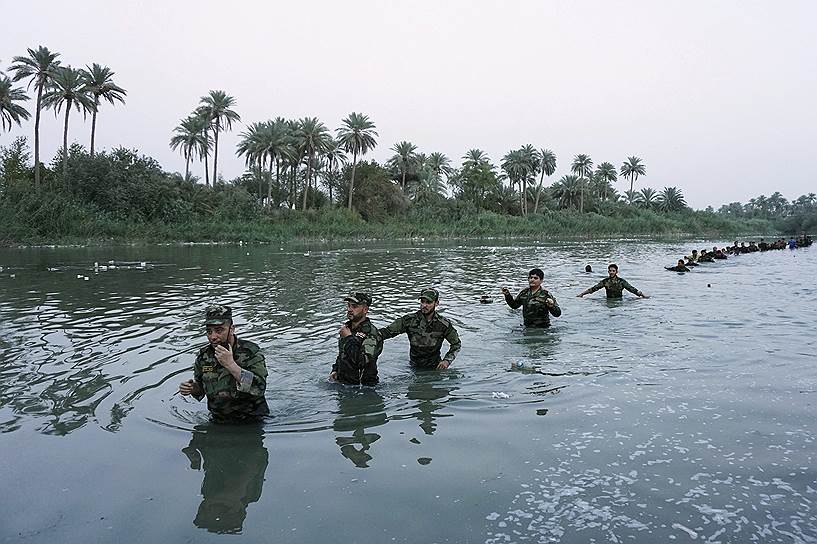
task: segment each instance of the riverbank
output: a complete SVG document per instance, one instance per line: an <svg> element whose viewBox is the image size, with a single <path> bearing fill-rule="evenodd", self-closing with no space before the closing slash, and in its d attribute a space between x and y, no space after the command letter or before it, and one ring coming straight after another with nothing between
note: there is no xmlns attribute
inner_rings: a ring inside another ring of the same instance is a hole
<svg viewBox="0 0 817 544"><path fill-rule="evenodd" d="M554 211L527 217L512 216L486 212L470 215L445 217L415 213L381 222L365 221L358 215L343 209L311 210L307 212L280 210L251 219L218 218L174 223L115 220L100 214L95 215L78 209L74 214L62 214L63 220L54 223L47 218L8 216L0 223L0 240L4 245L61 244L103 245L113 243L252 242L271 242L368 239L375 240L407 239L419 237L440 239L489 237L494 238L569 236L595 238L618 236L691 236L712 237L740 235L774 235L779 231L771 221L760 219L735 219L712 213L690 211L671 214L633 209L629 217L612 217L591 213L581 214L571 211Z"/></svg>

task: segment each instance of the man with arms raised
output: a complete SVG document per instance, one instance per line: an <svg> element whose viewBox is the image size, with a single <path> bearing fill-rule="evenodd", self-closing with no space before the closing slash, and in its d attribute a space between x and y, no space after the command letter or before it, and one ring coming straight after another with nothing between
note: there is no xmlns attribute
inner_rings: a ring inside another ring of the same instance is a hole
<svg viewBox="0 0 817 544"><path fill-rule="evenodd" d="M372 299L367 293L358 292L343 298L347 306L347 320L341 327L339 333L339 352L335 363L330 374L330 379L347 384L373 386L378 383L377 359L383 350L383 343L381 335L377 328L371 323L367 316Z"/></svg>
<svg viewBox="0 0 817 544"><path fill-rule="evenodd" d="M526 327L535 327L546 328L550 326L550 316L559 317L562 313L554 296L541 286L544 274L540 268L533 268L528 274L529 287L521 291L515 299L507 288L502 288L506 303L513 309L523 307L523 322Z"/></svg>
<svg viewBox="0 0 817 544"><path fill-rule="evenodd" d="M419 295L420 307L418 311L401 317L385 328L381 330L383 339L389 339L404 333L408 336L410 347L409 357L411 365L423 369L447 369L455 359L461 348L461 342L457 331L452 322L438 313L439 295L437 289L423 289ZM449 348L444 357L440 357L443 341L448 342Z"/></svg>
<svg viewBox="0 0 817 544"><path fill-rule="evenodd" d="M180 383L179 392L184 396L191 395L199 401L206 396L209 410L214 421L219 422L247 422L256 421L269 414L269 410L265 397L267 373L264 357L256 343L236 338L231 308L223 305L215 305L207 308L205 312L205 324L208 344L199 351L194 366L194 379Z"/></svg>
<svg viewBox="0 0 817 544"><path fill-rule="evenodd" d="M641 291L635 288L624 279L618 276L618 266L612 263L608 265L608 277L603 279L594 286L576 295L579 297L589 294L604 288L608 299L622 298L625 289L639 297L644 298L650 298Z"/></svg>

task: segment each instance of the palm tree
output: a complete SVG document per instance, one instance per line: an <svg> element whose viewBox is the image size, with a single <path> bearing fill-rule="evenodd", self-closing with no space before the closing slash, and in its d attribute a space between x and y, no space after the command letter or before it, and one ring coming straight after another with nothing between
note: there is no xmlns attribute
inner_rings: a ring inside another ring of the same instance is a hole
<svg viewBox="0 0 817 544"><path fill-rule="evenodd" d="M270 177L272 172L272 164L275 163L276 174L275 179L276 186L280 191L281 185L280 178L281 166L287 157L295 153L290 144L290 136L286 120L280 117L266 123L260 135L263 151L269 160ZM270 207L272 200L272 184L269 183L267 193L267 203Z"/></svg>
<svg viewBox="0 0 817 544"><path fill-rule="evenodd" d="M20 125L22 120L26 120L30 118L30 114L22 105L15 103L28 100L28 97L22 88L13 88L11 79L0 73L0 126L5 131L7 124L10 131L13 123Z"/></svg>
<svg viewBox="0 0 817 544"><path fill-rule="evenodd" d="M330 136L329 132L325 125L316 118L307 118L300 119L298 129L296 133L296 142L302 156L305 156L307 160L307 170L302 209L305 210L307 205L307 197L311 182L313 166L316 154L321 153L326 149Z"/></svg>
<svg viewBox="0 0 817 544"><path fill-rule="evenodd" d="M355 176L356 165L358 156L362 156L375 147L376 143L375 137L379 135L375 130L375 126L366 115L352 112L348 117L342 120L342 125L338 130L338 139L347 153L353 153L353 159L351 177L348 199L348 208L352 210L352 204Z"/></svg>
<svg viewBox="0 0 817 544"><path fill-rule="evenodd" d="M571 171L578 174L581 186L580 205L580 213L583 213L584 195L585 181L587 177L589 177L592 172L593 164L592 160L588 155L580 154L575 157L571 166Z"/></svg>
<svg viewBox="0 0 817 544"><path fill-rule="evenodd" d="M681 191L675 187L665 187L659 194L657 200L659 208L663 211L681 211L687 207L684 197Z"/></svg>
<svg viewBox="0 0 817 544"><path fill-rule="evenodd" d="M413 144L407 141L401 141L393 146L391 150L395 152L389 161L392 164L400 171L402 178L401 183L401 187L405 192L406 188L406 174L415 167L417 157L416 153L417 147Z"/></svg>
<svg viewBox="0 0 817 544"><path fill-rule="evenodd" d="M638 205L646 209L650 209L656 206L657 202L658 194L654 189L647 187L638 192L635 198Z"/></svg>
<svg viewBox="0 0 817 544"><path fill-rule="evenodd" d="M258 196L263 206L264 196L262 190L264 168L266 157L262 141L262 135L267 123L256 122L249 125L247 130L239 135L239 141L237 145L237 156L245 156L245 164L251 171L254 166L256 169L256 175L258 182Z"/></svg>
<svg viewBox="0 0 817 544"><path fill-rule="evenodd" d="M609 185L617 180L617 173L614 165L608 162L603 162L597 166L596 173L597 178L601 181L604 189L602 196L603 201L607 201L607 189Z"/></svg>
<svg viewBox="0 0 817 544"><path fill-rule="evenodd" d="M16 56L12 59L15 64L10 66L9 70L15 72L13 81L18 81L23 79L30 78L28 86L34 85L37 92L35 115L34 161L35 165L35 189L39 189L40 183L39 135L40 116L42 108L42 99L44 91L60 63L57 59L59 53L52 52L43 46L39 46L37 50L28 49L28 56Z"/></svg>
<svg viewBox="0 0 817 544"><path fill-rule="evenodd" d="M502 158L501 167L506 174L510 182L512 190L518 183L520 192L519 196L521 213L525 215L525 205L524 207L525 196L524 191L525 181L531 173L531 163L529 159L526 155L524 149L519 149L510 151Z"/></svg>
<svg viewBox="0 0 817 544"><path fill-rule="evenodd" d="M231 109L236 103L235 99L224 92L220 90L211 90L208 95L201 98L200 104L200 108L202 112L211 122L214 134L214 151L213 174L213 183L217 183L218 177L217 163L218 155L218 140L220 131L231 129L233 122L241 121L238 113Z"/></svg>
<svg viewBox="0 0 817 544"><path fill-rule="evenodd" d="M444 154L439 152L433 152L428 157L427 164L430 170L437 176L441 178L444 174L448 178L453 172L450 159Z"/></svg>
<svg viewBox="0 0 817 544"><path fill-rule="evenodd" d="M579 177L572 175L564 175L558 182L553 185L553 195L557 202L560 208L576 207L581 204L581 194L583 190L582 183Z"/></svg>
<svg viewBox="0 0 817 544"><path fill-rule="evenodd" d="M203 156L206 143L204 133L206 122L201 117L194 115L190 115L182 121L174 130L174 135L171 137L170 144L171 149L175 150L180 149L186 161L185 172L185 180L189 180L189 164L194 153L198 153L201 158Z"/></svg>
<svg viewBox="0 0 817 544"><path fill-rule="evenodd" d="M523 214L527 216L527 188L528 182L533 180L538 172L540 167L541 157L537 149L532 144L527 144L519 149L521 157L525 166L522 179L521 196L521 201Z"/></svg>
<svg viewBox="0 0 817 544"><path fill-rule="evenodd" d="M68 137L69 115L72 107L85 114L94 110L94 102L81 71L68 66L57 68L52 77L49 88L42 98L43 105L47 108L53 108L57 115L64 106L65 110L63 148L63 176L67 176L68 150Z"/></svg>
<svg viewBox="0 0 817 544"><path fill-rule="evenodd" d="M488 163L490 160L486 153L481 150L476 148L472 148L462 157L463 161L463 165L469 164L476 165L482 163Z"/></svg>
<svg viewBox="0 0 817 544"><path fill-rule="evenodd" d="M325 180L329 193L329 200L331 204L333 200L333 187L335 184L340 166L347 164L347 157L342 145L337 139L328 138L325 150L323 154L323 158L326 164L325 175Z"/></svg>
<svg viewBox="0 0 817 544"><path fill-rule="evenodd" d="M95 130L98 110L102 99L107 100L112 106L117 101L124 104L125 100L126 90L116 85L112 80L114 73L110 68L101 66L94 62L90 67L86 66L87 70L83 71L85 82L93 98L94 103L94 107L92 115L92 127L91 132L90 155L93 156L95 148Z"/></svg>
<svg viewBox="0 0 817 544"><path fill-rule="evenodd" d="M548 149L542 149L540 152L540 158L541 162L539 168L541 174L539 183L536 192L534 210L534 214L537 213L539 202L542 192L544 176L546 175L549 177L555 173L556 167L556 156L554 152Z"/></svg>
<svg viewBox="0 0 817 544"><path fill-rule="evenodd" d="M642 163L640 158L635 156L631 156L623 164L620 170L620 174L625 178L630 180L630 192L626 194L633 195L633 184L639 175L645 175L645 165ZM630 202L632 205L632 198Z"/></svg>

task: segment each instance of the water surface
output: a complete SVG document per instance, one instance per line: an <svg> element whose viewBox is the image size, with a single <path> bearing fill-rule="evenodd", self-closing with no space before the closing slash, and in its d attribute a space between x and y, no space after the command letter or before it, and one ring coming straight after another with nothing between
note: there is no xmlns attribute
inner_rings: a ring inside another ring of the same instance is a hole
<svg viewBox="0 0 817 544"><path fill-rule="evenodd" d="M817 395L814 330L817 323L817 253L810 248L749 254L678 275L662 270L693 248L727 243L721 240L656 242L613 240L597 242L531 242L351 244L339 247L230 246L0 249L0 482L0 542L209 542L237 532L264 542L686 542L817 542L815 419ZM365 289L374 295L371 319L380 326L417 307L416 294L429 285L442 291L441 312L457 323L464 348L450 371L414 373L407 363L408 344L404 337L388 341L380 362L381 385L372 390L327 383L343 313L342 293ZM212 301L233 305L239 334L263 347L270 374L267 396L272 415L262 426L236 427L209 424L205 404L174 394L180 381L190 377L195 351L204 342L201 312ZM546 270L545 286L555 294L564 312L548 331L523 329L520 312L502 304L499 287L521 290L532 266ZM619 263L622 275L652 298L607 302L600 291L581 300L574 295L599 280L608 261ZM110 260L133 263L106 270L93 268ZM483 293L495 296L493 304L478 304ZM585 263L599 273L584 274Z"/></svg>

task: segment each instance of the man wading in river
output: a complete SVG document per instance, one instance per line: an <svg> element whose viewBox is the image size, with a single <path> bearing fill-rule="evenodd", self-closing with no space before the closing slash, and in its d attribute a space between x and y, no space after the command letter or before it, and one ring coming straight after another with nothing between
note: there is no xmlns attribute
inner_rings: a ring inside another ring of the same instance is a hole
<svg viewBox="0 0 817 544"><path fill-rule="evenodd" d="M330 379L349 384L373 386L378 383L377 359L383 350L383 342L380 332L370 321L367 316L372 299L368 294L358 292L343 299L347 305L347 320L339 330L339 352L335 363L330 374Z"/></svg>
<svg viewBox="0 0 817 544"><path fill-rule="evenodd" d="M267 371L263 354L255 343L236 338L231 308L221 305L207 307L205 314L205 324L208 344L199 351L194 366L194 379L180 383L179 392L184 396L191 395L199 401L206 395L208 408L215 422L245 422L256 421L270 413L264 396L266 387Z"/></svg>
<svg viewBox="0 0 817 544"><path fill-rule="evenodd" d="M545 328L550 326L550 314L558 318L561 314L561 310L552 294L541 286L544 274L541 269L535 268L528 273L529 287L521 291L515 299L508 289L503 287L502 292L508 305L513 309L523 307L523 322L526 327L538 327Z"/></svg>
<svg viewBox="0 0 817 544"><path fill-rule="evenodd" d="M408 336L410 347L409 357L411 365L423 369L447 369L455 359L461 348L461 342L456 329L450 320L438 314L436 310L439 303L439 292L434 289L424 289L419 295L420 307L418 311L401 317L385 328L381 330L383 339L389 339L404 333ZM449 349L441 359L441 350L443 341L448 341Z"/></svg>
<svg viewBox="0 0 817 544"><path fill-rule="evenodd" d="M644 298L650 298L642 292L631 285L625 279L618 277L618 266L612 263L608 265L608 277L603 279L594 286L578 294L577 297L583 297L584 295L592 293L602 288L605 289L607 298L622 298L625 289L639 297Z"/></svg>

